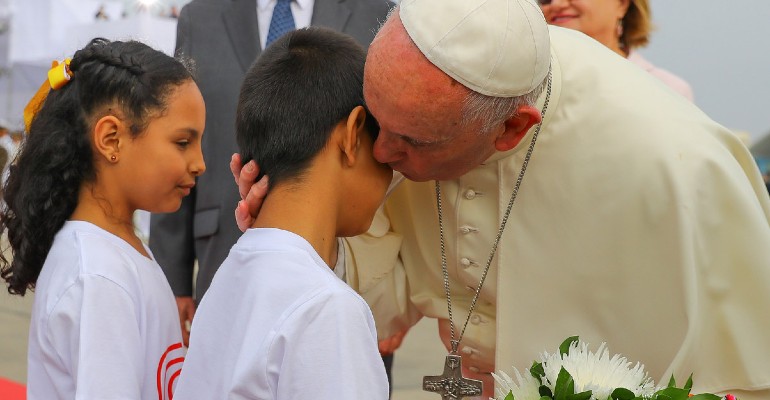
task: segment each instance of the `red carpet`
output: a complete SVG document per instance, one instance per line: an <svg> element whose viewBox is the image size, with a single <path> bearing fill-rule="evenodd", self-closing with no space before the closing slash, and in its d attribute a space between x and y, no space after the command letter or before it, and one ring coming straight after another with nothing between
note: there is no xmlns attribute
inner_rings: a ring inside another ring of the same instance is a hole
<svg viewBox="0 0 770 400"><path fill-rule="evenodd" d="M0 397L4 400L26 400L26 390L24 385L15 382L0 378Z"/></svg>

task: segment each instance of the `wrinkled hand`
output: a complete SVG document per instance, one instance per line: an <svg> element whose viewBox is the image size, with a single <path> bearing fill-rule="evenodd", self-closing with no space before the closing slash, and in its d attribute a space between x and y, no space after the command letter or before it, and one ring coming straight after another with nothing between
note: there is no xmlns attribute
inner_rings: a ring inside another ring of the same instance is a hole
<svg viewBox="0 0 770 400"><path fill-rule="evenodd" d="M176 301L178 309L184 346L189 347L189 342L190 328L196 309L196 307L192 297L186 296L184 297L176 297Z"/></svg>
<svg viewBox="0 0 770 400"><path fill-rule="evenodd" d="M393 354L401 345L404 338L409 329L405 329L397 333L388 338L379 341L378 343L379 351L382 356Z"/></svg>
<svg viewBox="0 0 770 400"><path fill-rule="evenodd" d="M259 168L253 160L248 162L244 167L240 155L236 153L231 157L230 168L238 188L241 199L236 206L235 213L236 222L240 230L244 231L252 226L258 214L267 193L268 185L268 176L263 176L258 182L254 183L259 173Z"/></svg>

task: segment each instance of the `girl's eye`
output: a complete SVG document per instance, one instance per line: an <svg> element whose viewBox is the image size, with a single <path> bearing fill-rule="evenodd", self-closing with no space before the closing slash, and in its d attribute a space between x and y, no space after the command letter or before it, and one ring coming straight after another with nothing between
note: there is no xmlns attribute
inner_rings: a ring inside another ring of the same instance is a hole
<svg viewBox="0 0 770 400"><path fill-rule="evenodd" d="M186 147L191 143L187 140L179 140L181 141L177 141L176 143L179 147L184 148Z"/></svg>

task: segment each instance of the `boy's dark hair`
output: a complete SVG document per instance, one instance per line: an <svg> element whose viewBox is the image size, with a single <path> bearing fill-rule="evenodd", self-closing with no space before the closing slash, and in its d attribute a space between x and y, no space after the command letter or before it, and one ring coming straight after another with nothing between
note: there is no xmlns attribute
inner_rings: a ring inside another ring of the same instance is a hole
<svg viewBox="0 0 770 400"><path fill-rule="evenodd" d="M95 169L89 132L100 113L120 112L120 118L126 119L134 136L141 134L152 116L163 111L171 88L192 79L190 72L181 62L140 42L114 42L97 38L75 53L70 64L72 80L58 90L51 90L30 126L29 133L13 166L3 192L7 207L0 212L0 230L7 230L13 256L11 262L0 254L0 274L7 281L9 293L24 295L27 289L33 289L56 234L76 208L81 184L95 179Z"/></svg>
<svg viewBox="0 0 770 400"><path fill-rule="evenodd" d="M262 53L247 73L240 92L236 121L237 139L243 162L253 159L257 162L261 175L269 175L271 187L286 180L300 178L314 156L324 148L335 125L344 120L356 106L365 106L363 95L363 78L365 50L349 36L326 28L313 27L290 32L277 40ZM367 113L366 130L375 138L379 129L373 117Z"/></svg>

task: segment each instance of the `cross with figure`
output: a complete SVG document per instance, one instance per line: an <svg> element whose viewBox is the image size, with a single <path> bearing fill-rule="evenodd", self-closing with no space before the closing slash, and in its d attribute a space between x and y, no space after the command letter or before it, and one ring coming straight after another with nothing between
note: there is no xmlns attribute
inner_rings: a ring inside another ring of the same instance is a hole
<svg viewBox="0 0 770 400"><path fill-rule="evenodd" d="M425 376L423 379L423 390L440 394L443 400L459 400L469 396L478 396L482 394L482 381L478 380L463 378L461 368L461 356L451 354L446 356L445 366L442 375L436 376Z"/></svg>

